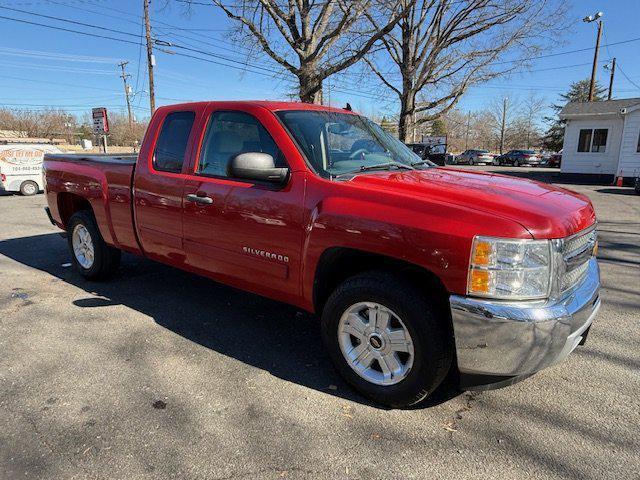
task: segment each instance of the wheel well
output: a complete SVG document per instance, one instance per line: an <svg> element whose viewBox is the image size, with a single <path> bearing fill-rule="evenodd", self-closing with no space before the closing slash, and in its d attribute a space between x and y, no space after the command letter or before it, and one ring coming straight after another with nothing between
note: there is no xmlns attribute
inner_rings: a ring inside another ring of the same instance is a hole
<svg viewBox="0 0 640 480"><path fill-rule="evenodd" d="M93 212L92 208L88 200L85 198L75 194L64 192L58 195L58 208L62 224L66 227L71 216L75 213L82 210L88 210Z"/></svg>
<svg viewBox="0 0 640 480"><path fill-rule="evenodd" d="M387 256L346 248L330 248L323 253L319 261L314 280L314 290L313 295L315 312L321 312L328 298L338 285L348 278L362 272L376 270L390 271L409 280L437 302L438 308L443 308L443 312L450 320L450 313L448 307L448 292L440 280L433 272L413 264Z"/></svg>

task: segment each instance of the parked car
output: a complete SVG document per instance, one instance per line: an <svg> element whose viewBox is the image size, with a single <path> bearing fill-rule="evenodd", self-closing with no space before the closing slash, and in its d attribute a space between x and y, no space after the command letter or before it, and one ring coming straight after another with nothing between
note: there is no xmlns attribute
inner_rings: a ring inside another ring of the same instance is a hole
<svg viewBox="0 0 640 480"><path fill-rule="evenodd" d="M351 111L299 102L195 102L158 108L152 116L139 156L45 155L47 212L52 223L65 231L74 268L88 280L104 280L117 269L122 251L136 254L319 314L322 339L337 370L358 391L379 403L402 408L421 401L437 388L453 367L463 389L506 386L564 359L578 344L583 344L600 304L594 208L585 196L551 185L514 178L437 167L422 160L398 140L384 133L376 124Z"/></svg>
<svg viewBox="0 0 640 480"><path fill-rule="evenodd" d="M516 167L527 165L536 166L542 164L542 160L539 155L538 156L534 150L511 150L505 154L501 155L496 158L496 163L499 165L512 165Z"/></svg>
<svg viewBox="0 0 640 480"><path fill-rule="evenodd" d="M473 149L465 151L461 154L456 157L455 162L457 164L468 164L470 165L485 164L485 165L494 163L494 157L491 153L486 150L478 150Z"/></svg>
<svg viewBox="0 0 640 480"><path fill-rule="evenodd" d="M445 165L449 165L456 164L457 162L457 156L453 154L449 153L448 152L445 156Z"/></svg>
<svg viewBox="0 0 640 480"><path fill-rule="evenodd" d="M555 167L559 168L561 167L562 157L562 150L560 150L560 152L552 154L549 158L549 159L545 165L549 167Z"/></svg>
<svg viewBox="0 0 640 480"><path fill-rule="evenodd" d="M56 146L41 144L9 144L7 145L0 145L0 192L19 192L24 196L30 196L36 194L43 189L43 176L42 169L43 159L45 152L54 153L62 153Z"/></svg>
<svg viewBox="0 0 640 480"><path fill-rule="evenodd" d="M539 157L540 157L542 165L543 164L547 164L552 154L554 153L547 150L543 150L541 149L536 152Z"/></svg>
<svg viewBox="0 0 640 480"><path fill-rule="evenodd" d="M446 149L446 145L430 145L422 143L408 143L407 146L415 153L425 160L428 160L436 164L441 166L445 165L447 156Z"/></svg>

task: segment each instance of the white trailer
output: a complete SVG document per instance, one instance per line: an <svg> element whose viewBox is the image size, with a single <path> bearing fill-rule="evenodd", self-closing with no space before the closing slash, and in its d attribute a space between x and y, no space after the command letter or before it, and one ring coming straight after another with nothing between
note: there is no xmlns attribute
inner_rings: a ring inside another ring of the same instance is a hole
<svg viewBox="0 0 640 480"><path fill-rule="evenodd" d="M27 196L34 195L44 188L42 167L43 165L43 158L45 153L63 153L56 147L51 145L41 144L28 144L10 145L0 145L0 192L19 192L23 195Z"/></svg>

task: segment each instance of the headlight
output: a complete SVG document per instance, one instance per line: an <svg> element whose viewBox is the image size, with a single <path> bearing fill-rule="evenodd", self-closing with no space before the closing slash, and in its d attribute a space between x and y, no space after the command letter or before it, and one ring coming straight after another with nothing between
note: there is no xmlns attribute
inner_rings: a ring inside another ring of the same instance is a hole
<svg viewBox="0 0 640 480"><path fill-rule="evenodd" d="M476 236L473 240L468 278L467 293L471 295L501 299L535 299L548 297L550 291L552 270L550 244L549 240L514 240L499 238Z"/></svg>

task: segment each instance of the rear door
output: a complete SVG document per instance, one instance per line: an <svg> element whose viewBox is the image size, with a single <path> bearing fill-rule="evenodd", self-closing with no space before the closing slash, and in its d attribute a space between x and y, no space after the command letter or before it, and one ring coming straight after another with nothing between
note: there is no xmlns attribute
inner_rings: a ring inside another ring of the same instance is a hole
<svg viewBox="0 0 640 480"><path fill-rule="evenodd" d="M292 173L287 185L281 186L230 177L228 166L232 158L241 153L260 152L273 155L277 167L289 166L287 160L274 140L274 131L279 125L272 113L262 108L249 106L218 109L213 104L205 119L205 133L195 160L192 174L185 184L184 223L184 241L187 261L191 267L202 270L230 284L276 297L284 293L298 295L303 213L304 172Z"/></svg>
<svg viewBox="0 0 640 480"><path fill-rule="evenodd" d="M196 109L167 110L164 115L159 113L159 127L154 130L150 127L150 131L158 132L156 139L148 139L153 142L153 147L148 151L142 152L137 165L134 191L136 223L138 234L143 250L149 257L163 260L178 266L184 263L182 208L183 204L183 193L186 176L186 170L195 139L195 130L194 125L198 116Z"/></svg>

